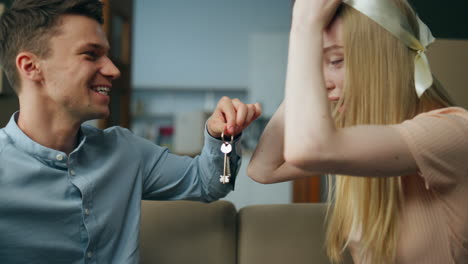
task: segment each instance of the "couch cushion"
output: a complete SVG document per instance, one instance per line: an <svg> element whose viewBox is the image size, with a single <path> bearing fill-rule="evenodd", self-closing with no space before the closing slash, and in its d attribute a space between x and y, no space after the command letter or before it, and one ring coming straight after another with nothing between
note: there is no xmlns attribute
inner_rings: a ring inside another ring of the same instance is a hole
<svg viewBox="0 0 468 264"><path fill-rule="evenodd" d="M207 204L199 202L185 201L142 201L142 212L140 238L141 264L169 264L192 263L215 264L236 264L236 216L237 212L233 204L227 201L219 201Z"/></svg>
<svg viewBox="0 0 468 264"><path fill-rule="evenodd" d="M274 264L323 264L330 263L326 254L324 244L326 227L324 224L326 209L326 205L322 204L284 204L280 205L259 205L244 207L239 211L238 264L259 264L263 263ZM352 263L347 254L345 263Z"/></svg>

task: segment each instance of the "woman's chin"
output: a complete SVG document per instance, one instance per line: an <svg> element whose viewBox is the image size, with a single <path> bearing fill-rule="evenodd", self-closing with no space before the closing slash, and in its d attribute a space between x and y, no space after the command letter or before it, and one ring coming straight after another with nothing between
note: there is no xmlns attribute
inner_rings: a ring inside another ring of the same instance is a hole
<svg viewBox="0 0 468 264"><path fill-rule="evenodd" d="M337 101L333 101L329 102L331 103L331 109L334 111L338 111L336 112L343 113L345 109L345 108L343 104L342 103L340 107L338 104L339 104L339 100Z"/></svg>
<svg viewBox="0 0 468 264"><path fill-rule="evenodd" d="M338 112L340 113L344 113L345 109L345 107L346 106L342 105L338 108Z"/></svg>

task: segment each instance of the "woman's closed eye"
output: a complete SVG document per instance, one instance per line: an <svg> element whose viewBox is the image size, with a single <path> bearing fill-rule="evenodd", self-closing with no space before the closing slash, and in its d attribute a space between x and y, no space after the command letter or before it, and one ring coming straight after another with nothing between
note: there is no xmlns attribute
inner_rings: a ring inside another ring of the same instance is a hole
<svg viewBox="0 0 468 264"><path fill-rule="evenodd" d="M339 59L337 60L331 61L331 64L336 65L340 64L345 60L341 59Z"/></svg>
<svg viewBox="0 0 468 264"><path fill-rule="evenodd" d="M344 64L344 59L343 57L339 57L337 58L332 58L328 59L327 64L327 66L328 68L337 70L342 68Z"/></svg>
<svg viewBox="0 0 468 264"><path fill-rule="evenodd" d="M345 61L344 60L343 58L334 58L332 59L331 59L329 63L332 65L336 66L341 64Z"/></svg>

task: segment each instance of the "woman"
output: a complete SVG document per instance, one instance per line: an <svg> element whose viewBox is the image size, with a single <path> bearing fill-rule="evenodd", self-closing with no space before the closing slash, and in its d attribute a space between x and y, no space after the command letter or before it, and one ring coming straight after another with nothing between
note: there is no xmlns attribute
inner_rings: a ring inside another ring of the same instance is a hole
<svg viewBox="0 0 468 264"><path fill-rule="evenodd" d="M329 174L334 185L329 192L330 197L326 245L330 260L340 263L344 249L349 249L355 263L468 263L468 211L464 201L468 196L468 111L455 106L439 84L432 78L424 52L431 39L430 31L421 23L405 0L384 0L378 1L356 0L343 1L337 0L297 0L294 6L290 40L285 99L265 129L248 168L249 176L260 183L272 183L321 174Z"/></svg>

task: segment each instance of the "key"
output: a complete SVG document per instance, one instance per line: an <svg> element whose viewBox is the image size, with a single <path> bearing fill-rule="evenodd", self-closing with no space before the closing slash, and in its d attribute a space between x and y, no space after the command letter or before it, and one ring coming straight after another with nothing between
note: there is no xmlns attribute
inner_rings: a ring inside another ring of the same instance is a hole
<svg viewBox="0 0 468 264"><path fill-rule="evenodd" d="M230 157L229 155L225 158L227 158L226 162L227 166L226 167L226 172L228 173L226 173L229 177L231 176L230 165Z"/></svg>
<svg viewBox="0 0 468 264"><path fill-rule="evenodd" d="M230 158L228 155L232 150L232 146L233 136L231 136L231 142L224 141L224 133L222 133L221 137L223 141L222 145L221 146L221 152L224 153L223 175L220 175L220 182L224 184L225 184L229 183L229 179L231 175L230 170Z"/></svg>
<svg viewBox="0 0 468 264"><path fill-rule="evenodd" d="M229 183L230 172L229 163L229 159L228 155L232 150L232 146L231 144L227 142L223 142L221 146L221 152L225 153L224 154L224 160L223 175L220 176L220 181L224 184Z"/></svg>

